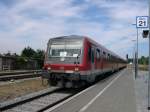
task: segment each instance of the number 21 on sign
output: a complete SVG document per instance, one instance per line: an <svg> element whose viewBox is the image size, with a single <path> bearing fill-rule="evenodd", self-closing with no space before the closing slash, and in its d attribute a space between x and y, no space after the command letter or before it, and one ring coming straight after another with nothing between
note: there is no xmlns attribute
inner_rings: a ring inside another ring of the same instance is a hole
<svg viewBox="0 0 150 112"><path fill-rule="evenodd" d="M148 16L137 16L136 19L136 27L139 28L148 28Z"/></svg>

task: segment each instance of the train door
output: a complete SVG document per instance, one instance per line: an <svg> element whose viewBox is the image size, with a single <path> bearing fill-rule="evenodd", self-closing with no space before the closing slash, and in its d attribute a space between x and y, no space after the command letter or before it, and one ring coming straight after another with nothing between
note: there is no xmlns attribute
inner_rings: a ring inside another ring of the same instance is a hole
<svg viewBox="0 0 150 112"><path fill-rule="evenodd" d="M2 58L0 58L0 72L2 69Z"/></svg>
<svg viewBox="0 0 150 112"><path fill-rule="evenodd" d="M93 45L91 48L91 69L93 73L95 69L95 47Z"/></svg>

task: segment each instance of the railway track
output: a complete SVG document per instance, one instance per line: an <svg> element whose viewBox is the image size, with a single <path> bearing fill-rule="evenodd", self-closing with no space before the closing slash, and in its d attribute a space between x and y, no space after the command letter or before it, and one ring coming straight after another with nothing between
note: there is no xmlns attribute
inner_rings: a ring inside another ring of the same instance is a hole
<svg viewBox="0 0 150 112"><path fill-rule="evenodd" d="M12 79L16 79L14 80L28 78L39 77L41 74L41 70L33 70L31 71L24 71L12 72L8 72L0 73L0 81L8 81Z"/></svg>
<svg viewBox="0 0 150 112"><path fill-rule="evenodd" d="M50 90L46 90L46 91L39 94L34 95L29 97L20 98L20 100L16 100L15 102L9 102L0 104L0 111L5 112L40 112L45 110L61 102L62 101L63 101L68 98L80 91L81 90L67 89L53 88Z"/></svg>
<svg viewBox="0 0 150 112"><path fill-rule="evenodd" d="M90 85L83 88L73 89L61 89L57 87L52 87L48 89L46 89L43 93L43 91L40 93L36 93L32 95L23 96L23 98L17 98L12 101L12 100L9 102L5 102L0 104L0 112L2 111L3 112L41 112L50 108L61 102L78 93L89 87L90 87ZM113 73L109 73L106 75L102 77L98 78L98 80L94 83L92 85L100 81L104 81L108 79L107 78L111 77L115 72Z"/></svg>
<svg viewBox="0 0 150 112"><path fill-rule="evenodd" d="M22 74L28 73L41 72L43 70L19 70L21 71L18 70L16 71L8 71L0 72L0 76L9 75Z"/></svg>

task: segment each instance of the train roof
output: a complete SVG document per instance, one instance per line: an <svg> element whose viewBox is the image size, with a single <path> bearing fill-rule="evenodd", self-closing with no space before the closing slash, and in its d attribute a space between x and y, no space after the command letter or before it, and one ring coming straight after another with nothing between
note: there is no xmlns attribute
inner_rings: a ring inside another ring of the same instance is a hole
<svg viewBox="0 0 150 112"><path fill-rule="evenodd" d="M84 36L74 35L70 35L68 36L63 36L51 38L50 37L49 42L51 40L64 39L84 39L85 37Z"/></svg>
<svg viewBox="0 0 150 112"><path fill-rule="evenodd" d="M86 39L92 43L100 47L104 50L106 51L104 52L107 52L116 57L124 61L126 61L118 55L104 47L104 46L100 44L86 36L72 35L68 35L70 36L63 36L51 38L50 37L49 42L52 40L66 39L79 39L83 40Z"/></svg>
<svg viewBox="0 0 150 112"><path fill-rule="evenodd" d="M89 41L95 44L105 50L105 51L118 58L124 60L124 59L120 57L120 56L113 52L107 49L107 48L93 40L88 37L86 37Z"/></svg>

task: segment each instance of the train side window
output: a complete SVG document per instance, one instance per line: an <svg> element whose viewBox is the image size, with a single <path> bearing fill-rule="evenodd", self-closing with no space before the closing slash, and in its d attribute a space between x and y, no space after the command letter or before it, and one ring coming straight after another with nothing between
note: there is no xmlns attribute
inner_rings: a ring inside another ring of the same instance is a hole
<svg viewBox="0 0 150 112"><path fill-rule="evenodd" d="M96 57L98 61L100 58L100 50L98 48L96 51Z"/></svg>
<svg viewBox="0 0 150 112"><path fill-rule="evenodd" d="M110 60L110 54L108 52L108 60Z"/></svg>
<svg viewBox="0 0 150 112"><path fill-rule="evenodd" d="M114 56L112 56L112 60L114 63L115 60Z"/></svg>
<svg viewBox="0 0 150 112"><path fill-rule="evenodd" d="M107 52L105 56L106 58L107 59L108 59L108 55Z"/></svg>
<svg viewBox="0 0 150 112"><path fill-rule="evenodd" d="M106 52L103 51L103 57L106 58Z"/></svg>
<svg viewBox="0 0 150 112"><path fill-rule="evenodd" d="M94 48L92 48L91 53L91 62L94 63L94 56L95 58L94 53Z"/></svg>
<svg viewBox="0 0 150 112"><path fill-rule="evenodd" d="M110 55L110 59L112 62L112 55Z"/></svg>

